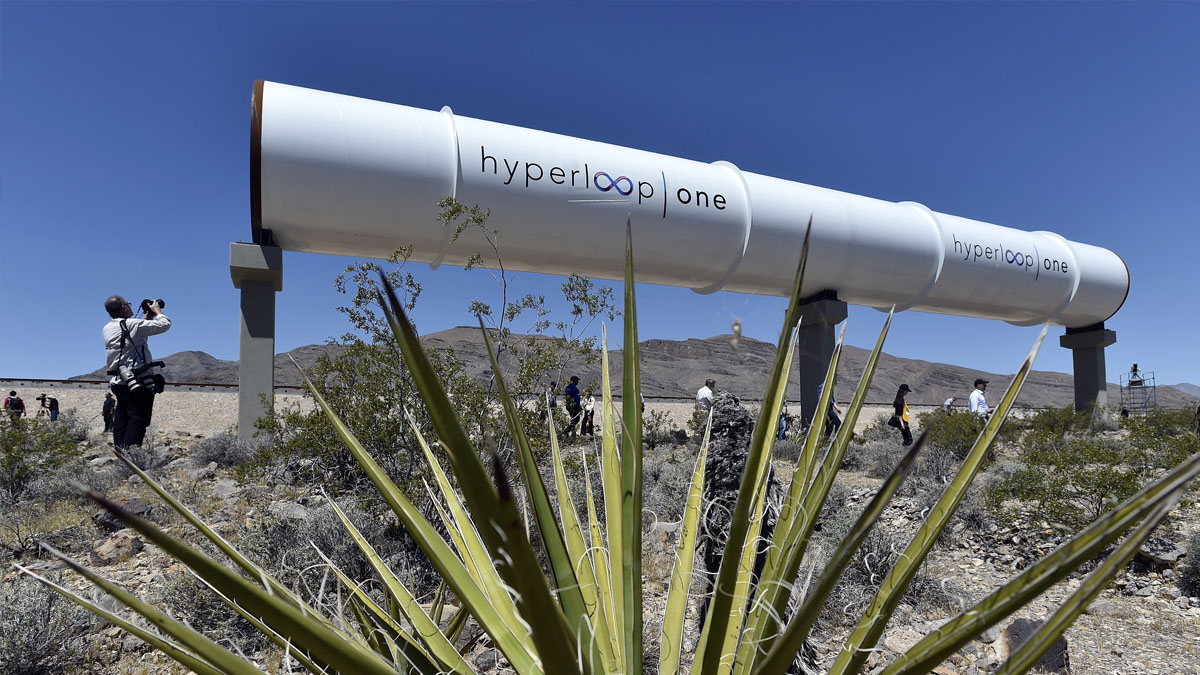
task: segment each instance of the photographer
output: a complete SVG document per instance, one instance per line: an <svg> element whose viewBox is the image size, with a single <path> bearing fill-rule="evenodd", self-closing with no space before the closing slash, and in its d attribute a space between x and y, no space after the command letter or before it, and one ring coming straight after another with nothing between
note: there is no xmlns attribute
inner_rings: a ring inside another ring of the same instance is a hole
<svg viewBox="0 0 1200 675"><path fill-rule="evenodd" d="M112 319L102 328L107 357L107 369L111 376L110 387L117 400L113 431L115 448L120 449L142 444L151 419L155 394L162 391L164 379L154 371L162 363L153 361L147 342L149 336L163 333L171 327L171 320L162 313L163 300L143 301L141 306L146 318L133 318L132 306L120 296L113 295L105 303L105 308Z"/></svg>
<svg viewBox="0 0 1200 675"><path fill-rule="evenodd" d="M59 404L56 398L43 393L43 394L36 398L41 404L42 409L47 411L51 422L56 422L59 415Z"/></svg>

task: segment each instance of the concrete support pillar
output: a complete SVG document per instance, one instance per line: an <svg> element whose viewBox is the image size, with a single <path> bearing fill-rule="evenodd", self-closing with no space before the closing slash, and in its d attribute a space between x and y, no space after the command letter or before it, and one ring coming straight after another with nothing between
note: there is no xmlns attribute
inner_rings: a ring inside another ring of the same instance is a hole
<svg viewBox="0 0 1200 675"><path fill-rule="evenodd" d="M1065 334L1060 337L1060 346L1073 350L1073 358L1075 402L1074 407L1077 412L1091 411L1098 407L1106 407L1108 403L1104 348L1116 342L1116 332L1104 328L1104 323L1100 322L1089 326L1078 328L1067 328Z"/></svg>
<svg viewBox="0 0 1200 675"><path fill-rule="evenodd" d="M282 251L279 247L242 243L232 243L230 253L230 272L234 286L241 291L240 312L238 426L240 439L249 441L253 436L255 421L273 409L273 385L275 345L275 292L282 290Z"/></svg>
<svg viewBox="0 0 1200 675"><path fill-rule="evenodd" d="M845 302L837 300L835 292L824 291L801 301L801 323L798 330L797 359L800 377L801 417L805 426L811 422L818 401L817 388L824 380L836 343L836 325L847 318L848 308Z"/></svg>

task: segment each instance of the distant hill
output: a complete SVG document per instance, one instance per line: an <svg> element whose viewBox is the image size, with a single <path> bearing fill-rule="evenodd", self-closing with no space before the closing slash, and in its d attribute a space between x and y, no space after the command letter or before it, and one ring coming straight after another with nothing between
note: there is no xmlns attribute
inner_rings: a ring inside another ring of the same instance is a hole
<svg viewBox="0 0 1200 675"><path fill-rule="evenodd" d="M1178 383L1180 384L1169 385L1169 386L1193 397L1200 398L1200 385L1188 383Z"/></svg>
<svg viewBox="0 0 1200 675"><path fill-rule="evenodd" d="M643 394L650 397L671 396L691 397L708 376L716 380L718 388L748 399L760 399L774 352L774 345L741 336L735 349L731 343L732 335L719 335L703 339L671 340L648 339L641 344ZM891 402L900 383L908 383L913 389L907 400L913 404L937 405L950 396L958 396L963 405L976 377L988 379L994 404L1012 378L1012 374L989 373L959 366L897 357L883 353L868 395L868 402ZM237 362L217 359L203 352L181 352L164 358L167 381L227 384L237 383ZM482 380L491 375L479 328L459 327L425 336L422 341L429 349L452 349L465 364L468 373ZM1017 404L1036 407L1065 406L1074 403L1073 378L1069 374L1034 370L1023 388ZM312 367L320 354L341 351L343 346L309 345L275 357L276 386L302 386L289 355L304 368ZM840 400L848 399L857 385L870 352L849 345L843 351L836 390ZM1192 384L1157 388L1158 405L1171 408L1197 404L1200 388ZM599 364L565 370L562 379L576 373L586 385L599 382ZM622 353L617 349L609 358L614 367L613 378L619 390ZM799 375L793 368L789 381L789 398L798 397ZM1120 385L1108 383L1108 396L1114 407L1120 401ZM103 379L102 369L72 379Z"/></svg>

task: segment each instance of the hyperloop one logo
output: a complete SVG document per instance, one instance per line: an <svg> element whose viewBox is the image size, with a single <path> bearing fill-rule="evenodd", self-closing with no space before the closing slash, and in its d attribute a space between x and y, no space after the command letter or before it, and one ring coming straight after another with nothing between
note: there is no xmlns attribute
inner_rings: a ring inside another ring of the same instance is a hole
<svg viewBox="0 0 1200 675"><path fill-rule="evenodd" d="M633 183L631 179L625 176L620 176L614 179L606 172L600 171L593 174L593 182L597 189L603 192L608 192L614 189L623 196L628 196L632 194L633 190ZM623 185L626 189L621 189Z"/></svg>

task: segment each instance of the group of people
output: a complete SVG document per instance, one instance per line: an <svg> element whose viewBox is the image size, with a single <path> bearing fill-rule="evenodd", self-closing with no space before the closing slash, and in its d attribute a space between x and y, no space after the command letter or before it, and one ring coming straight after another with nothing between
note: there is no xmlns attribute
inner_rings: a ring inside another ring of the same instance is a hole
<svg viewBox="0 0 1200 675"><path fill-rule="evenodd" d="M893 403L894 413L888 422L889 426L896 428L902 433L902 445L907 446L914 442L909 422L910 418L909 411L905 398L912 390L908 384L901 384ZM991 414L986 398L987 379L977 378L974 382L974 388L968 399L968 412L981 420L986 420ZM952 396L944 401L943 408L948 412L953 412L957 397Z"/></svg>
<svg viewBox="0 0 1200 675"><path fill-rule="evenodd" d="M564 432L564 437L570 439L584 435L590 438L594 437L594 423L595 399L590 388L581 394L578 385L581 379L574 375L569 378L569 383L562 391L565 401L565 408L568 415L568 422ZM549 387L547 396L551 411L557 408L558 392L557 382L551 381Z"/></svg>
<svg viewBox="0 0 1200 675"><path fill-rule="evenodd" d="M15 425L28 414L24 401L15 390L11 390L3 402L3 408ZM45 411L51 422L56 422L59 416L60 409L58 399L43 393L35 399L41 403L41 410Z"/></svg>

